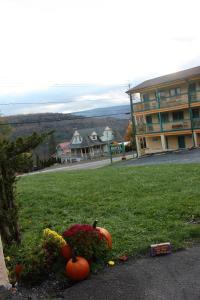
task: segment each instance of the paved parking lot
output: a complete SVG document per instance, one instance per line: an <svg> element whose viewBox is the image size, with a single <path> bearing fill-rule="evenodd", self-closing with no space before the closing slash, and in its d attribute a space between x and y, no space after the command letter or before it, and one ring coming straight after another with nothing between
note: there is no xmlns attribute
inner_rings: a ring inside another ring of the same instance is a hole
<svg viewBox="0 0 200 300"><path fill-rule="evenodd" d="M144 258L135 261L131 260L123 265L118 265L112 269L105 269L102 273L97 276L91 276L90 280L86 280L68 289L64 293L64 299L73 300L81 299L82 300L200 300L200 287L199 283L200 267L199 247L195 247L185 251L181 251L171 255L167 256L152 258Z"/></svg>
<svg viewBox="0 0 200 300"><path fill-rule="evenodd" d="M191 150L181 150L171 153L165 153L148 156L137 159L122 162L120 165L122 166L135 165L146 165L159 164L184 163L200 163L200 149L193 149Z"/></svg>
<svg viewBox="0 0 200 300"><path fill-rule="evenodd" d="M118 264L111 268L106 268L97 275L91 275L88 280L85 280L65 289L56 290L54 286L49 285L44 285L45 289L41 289L42 285L37 287L33 287L28 289L23 288L11 297L10 293L0 289L0 299L5 300L37 300L41 299L45 300L49 299L60 300L64 299L69 300L157 300L200 300L200 286L199 282L200 274L200 246L183 251L179 251L173 254L154 258L146 257L135 260L130 258L126 263ZM51 290L50 294L47 293L47 289Z"/></svg>

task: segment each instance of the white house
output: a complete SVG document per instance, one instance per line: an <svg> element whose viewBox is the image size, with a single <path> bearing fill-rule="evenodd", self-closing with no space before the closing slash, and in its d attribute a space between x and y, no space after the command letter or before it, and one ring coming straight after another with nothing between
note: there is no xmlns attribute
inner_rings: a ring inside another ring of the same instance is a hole
<svg viewBox="0 0 200 300"><path fill-rule="evenodd" d="M106 126L107 127L101 127L85 129L81 129L75 130L75 131L72 137L70 145L71 153L71 157L78 160L85 159L91 159L91 158L103 156L104 154L108 153L109 145L116 137L113 131L110 127Z"/></svg>

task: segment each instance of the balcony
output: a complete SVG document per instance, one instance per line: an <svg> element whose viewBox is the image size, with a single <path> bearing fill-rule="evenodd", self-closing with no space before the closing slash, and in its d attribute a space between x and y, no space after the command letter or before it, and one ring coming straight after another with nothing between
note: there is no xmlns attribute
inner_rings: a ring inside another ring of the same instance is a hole
<svg viewBox="0 0 200 300"><path fill-rule="evenodd" d="M156 109L158 108L158 103L156 99L152 100L151 100L147 102L141 102L133 104L134 113L135 112L144 111Z"/></svg>
<svg viewBox="0 0 200 300"><path fill-rule="evenodd" d="M161 130L160 123L154 123L150 124L143 123L139 124L136 128L136 130L137 134L152 133L156 132L160 132Z"/></svg>
<svg viewBox="0 0 200 300"><path fill-rule="evenodd" d="M196 91L196 92L191 93L189 97L190 99L190 101L191 103L196 102L200 102L200 91Z"/></svg>
<svg viewBox="0 0 200 300"><path fill-rule="evenodd" d="M191 129L191 120L189 119L186 119L182 120L174 121L163 123L162 122L162 127L160 123L154 123L150 124L142 123L137 125L136 130L137 134L142 134L155 133L171 131L186 130ZM200 119L199 119L194 122L196 122L196 126L199 126L194 128L200 128Z"/></svg>
<svg viewBox="0 0 200 300"><path fill-rule="evenodd" d="M193 126L193 129L199 129L200 127L200 118L193 118L192 122Z"/></svg>
<svg viewBox="0 0 200 300"><path fill-rule="evenodd" d="M166 108L180 106L186 104L188 104L188 94L183 94L175 96L167 97L160 99L160 108Z"/></svg>
<svg viewBox="0 0 200 300"><path fill-rule="evenodd" d="M162 127L163 131L173 131L182 130L191 129L191 120L189 119L182 119L184 120L180 120L164 123L162 123Z"/></svg>
<svg viewBox="0 0 200 300"><path fill-rule="evenodd" d="M176 108L176 107L189 104L189 102L192 103L200 102L200 91L198 90L195 92L191 92L188 97L188 93L183 93L179 95L166 97L162 97L160 100L156 99L150 100L146 102L140 102L133 104L133 108L134 112L150 111L151 110L157 109Z"/></svg>
<svg viewBox="0 0 200 300"><path fill-rule="evenodd" d="M150 100L146 102L141 102L133 104L133 108L134 112L147 111L157 109L162 109L180 106L187 104L188 104L188 95L187 93L183 93L175 96L163 97L160 100L156 99ZM200 101L200 92L196 92L191 95L190 96L191 101L194 102Z"/></svg>

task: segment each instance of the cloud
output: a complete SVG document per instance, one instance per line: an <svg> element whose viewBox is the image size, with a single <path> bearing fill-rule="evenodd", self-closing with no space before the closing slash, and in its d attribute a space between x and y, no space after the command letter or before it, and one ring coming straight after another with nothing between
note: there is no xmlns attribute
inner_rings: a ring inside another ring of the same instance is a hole
<svg viewBox="0 0 200 300"><path fill-rule="evenodd" d="M124 91L127 90L123 87L113 86L101 87L92 85L90 86L88 85L83 88L78 86L76 89L69 87L65 86L61 88L57 87L52 89L51 87L45 90L39 91L35 91L30 93L26 93L19 95L16 94L8 97L0 96L0 103L1 113L4 115L18 114L39 113L53 112L68 113L96 108L101 107L107 107L116 105L121 104L119 105L128 103L128 98Z"/></svg>
<svg viewBox="0 0 200 300"><path fill-rule="evenodd" d="M197 38L193 36L186 36L182 35L184 36L174 37L173 36L172 41L183 43L187 43L196 42L197 40Z"/></svg>
<svg viewBox="0 0 200 300"><path fill-rule="evenodd" d="M121 87L131 81L133 86L144 80L199 65L200 42L199 27L199 16L200 2L196 0L190 0L190 6L186 0L169 0L164 2L159 0L134 0L100 0L42 0L20 0L16 1L0 1L0 25L1 35L0 60L0 103L11 102L26 102L67 101L64 106L43 104L36 106L28 105L20 105L0 106L1 111L5 114L28 112L36 112L39 108L43 111L47 109L58 111L76 111L80 109L126 102L125 89Z"/></svg>

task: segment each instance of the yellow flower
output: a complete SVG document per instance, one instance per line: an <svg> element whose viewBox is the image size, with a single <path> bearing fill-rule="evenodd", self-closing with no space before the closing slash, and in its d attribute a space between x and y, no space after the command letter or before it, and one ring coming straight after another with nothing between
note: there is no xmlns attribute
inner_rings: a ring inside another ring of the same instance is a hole
<svg viewBox="0 0 200 300"><path fill-rule="evenodd" d="M66 242L61 235L60 235L56 232L48 228L45 228L43 232L43 236L45 240L52 243L53 244L57 245L58 247L62 247L67 244L66 243Z"/></svg>
<svg viewBox="0 0 200 300"><path fill-rule="evenodd" d="M9 262L11 259L8 255L6 258L5 256L5 260Z"/></svg>
<svg viewBox="0 0 200 300"><path fill-rule="evenodd" d="M115 262L110 260L109 262L108 260L108 265L110 266L114 266L115 264Z"/></svg>
<svg viewBox="0 0 200 300"><path fill-rule="evenodd" d="M44 236L48 235L51 230L47 228L45 230L44 228L43 234Z"/></svg>

